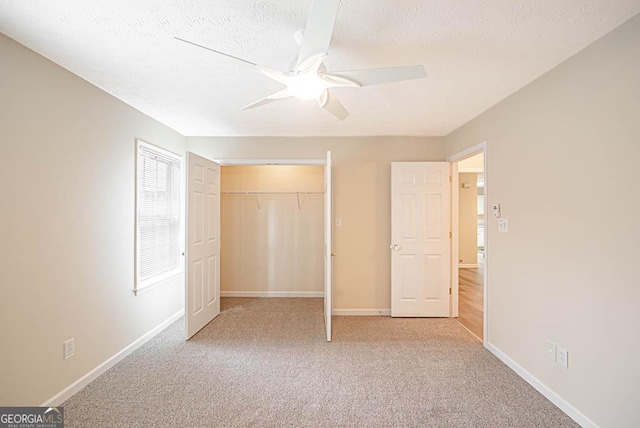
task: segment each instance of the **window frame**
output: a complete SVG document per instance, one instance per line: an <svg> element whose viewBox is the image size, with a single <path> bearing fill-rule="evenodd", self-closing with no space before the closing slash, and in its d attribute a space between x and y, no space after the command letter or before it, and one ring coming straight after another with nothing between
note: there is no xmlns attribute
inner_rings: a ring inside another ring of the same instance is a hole
<svg viewBox="0 0 640 428"><path fill-rule="evenodd" d="M135 149L134 206L135 211L134 238L134 280L133 291L135 295L141 294L171 283L176 279L184 275L184 226L185 222L184 217L185 213L184 206L184 157L171 151L147 142L140 139L136 139ZM178 267L144 280L139 280L139 255L140 231L139 227L140 223L139 183L140 179L139 174L139 164L141 148L151 151L170 158L178 162L179 166L179 178L178 195L179 207L178 230L178 240L177 244L178 254Z"/></svg>

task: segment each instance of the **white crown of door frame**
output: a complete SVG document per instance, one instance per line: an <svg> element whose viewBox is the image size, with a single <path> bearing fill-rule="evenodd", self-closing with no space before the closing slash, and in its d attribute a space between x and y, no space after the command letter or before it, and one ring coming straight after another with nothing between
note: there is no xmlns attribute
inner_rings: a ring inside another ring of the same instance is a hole
<svg viewBox="0 0 640 428"><path fill-rule="evenodd" d="M483 141L464 150L446 157L446 161L452 162L452 236L453 240L452 251L451 275L452 281L452 317L458 317L459 291L459 278L458 274L459 264L459 252L458 241L459 235L458 212L459 208L458 203L458 188L459 184L458 175L458 162L465 159L480 153L484 153L484 159L483 166L485 179L484 188L484 207L485 217L488 210L488 200L487 167L488 163L487 148L487 141ZM488 261L488 252L489 242L486 223L485 221L484 254L483 295L483 344L486 346L488 342L488 272L489 268Z"/></svg>

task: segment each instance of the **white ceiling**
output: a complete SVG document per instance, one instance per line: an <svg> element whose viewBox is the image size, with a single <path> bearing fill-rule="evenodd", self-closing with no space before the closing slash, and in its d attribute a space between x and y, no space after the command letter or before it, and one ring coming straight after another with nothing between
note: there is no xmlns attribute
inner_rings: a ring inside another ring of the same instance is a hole
<svg viewBox="0 0 640 428"><path fill-rule="evenodd" d="M228 136L411 135L444 136L640 12L640 0L353 0L341 2L328 59L324 62L330 71L402 65L424 64L430 78L372 87L341 89L334 91L352 115L341 123L313 102L289 99L245 112L238 109L281 88L279 84L260 74L215 54L174 40L175 35L258 63L287 70L297 54L294 32L304 27L312 0L167 0L56 0L0 0L0 31L179 132L189 136Z"/></svg>

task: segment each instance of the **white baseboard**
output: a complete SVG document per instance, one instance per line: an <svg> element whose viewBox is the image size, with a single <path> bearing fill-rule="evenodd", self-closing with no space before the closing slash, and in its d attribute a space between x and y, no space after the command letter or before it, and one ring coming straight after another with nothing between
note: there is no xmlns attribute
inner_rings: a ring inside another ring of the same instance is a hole
<svg viewBox="0 0 640 428"><path fill-rule="evenodd" d="M332 309L332 315L337 316L390 316L390 309Z"/></svg>
<svg viewBox="0 0 640 428"><path fill-rule="evenodd" d="M598 426L579 411L526 370L489 342L484 344L488 350L498 358L515 372L528 383L570 417L578 424L585 428L598 428Z"/></svg>
<svg viewBox="0 0 640 428"><path fill-rule="evenodd" d="M264 292L246 291L221 291L220 296L223 297L290 297L288 298L294 297L313 298L324 297L324 292L305 292L283 291L268 291Z"/></svg>
<svg viewBox="0 0 640 428"><path fill-rule="evenodd" d="M458 267L461 268L478 268L478 264L459 264Z"/></svg>
<svg viewBox="0 0 640 428"><path fill-rule="evenodd" d="M139 348L181 317L184 315L184 309L182 309L126 347L102 363L73 383L43 403L40 407L59 406L64 402L86 386L98 377L103 374L127 356Z"/></svg>

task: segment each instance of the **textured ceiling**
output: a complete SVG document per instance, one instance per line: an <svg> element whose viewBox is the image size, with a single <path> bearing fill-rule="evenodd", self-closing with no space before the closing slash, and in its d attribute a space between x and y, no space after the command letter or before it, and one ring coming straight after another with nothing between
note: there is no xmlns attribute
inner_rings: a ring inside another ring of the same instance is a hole
<svg viewBox="0 0 640 428"><path fill-rule="evenodd" d="M334 90L352 115L342 123L312 102L290 99L245 112L238 109L281 88L279 84L256 72L209 52L174 40L175 35L274 68L289 69L297 54L294 32L304 27L311 0L167 0L57 0L0 0L0 31L183 134L207 136L427 135L444 136L640 12L640 0L350 0L341 2L328 58L325 62L329 71L402 65L425 64L429 78L372 87Z"/></svg>

